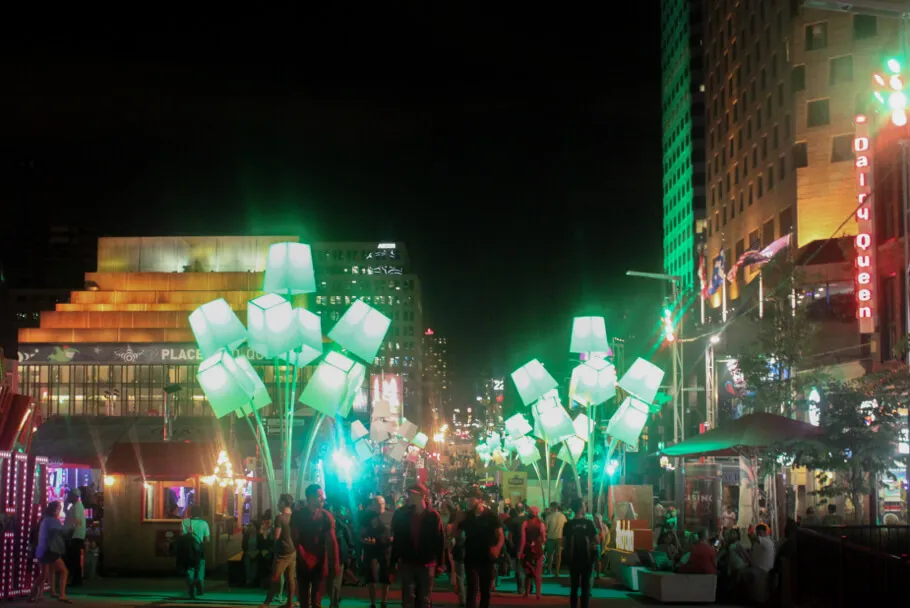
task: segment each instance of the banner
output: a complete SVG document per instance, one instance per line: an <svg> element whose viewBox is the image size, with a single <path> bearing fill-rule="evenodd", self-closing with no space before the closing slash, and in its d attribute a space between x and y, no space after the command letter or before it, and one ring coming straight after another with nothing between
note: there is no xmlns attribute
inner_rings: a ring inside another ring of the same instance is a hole
<svg viewBox="0 0 910 608"><path fill-rule="evenodd" d="M69 363L144 364L198 364L204 359L196 344L162 343L81 343L72 345L60 344L23 344L19 345L18 360L19 364L65 364ZM246 346L234 350L234 356L244 355L253 363L268 362L264 357Z"/></svg>
<svg viewBox="0 0 910 608"><path fill-rule="evenodd" d="M501 483L503 498L512 498L515 496L520 496L527 499L527 486L528 472L504 471L501 474Z"/></svg>

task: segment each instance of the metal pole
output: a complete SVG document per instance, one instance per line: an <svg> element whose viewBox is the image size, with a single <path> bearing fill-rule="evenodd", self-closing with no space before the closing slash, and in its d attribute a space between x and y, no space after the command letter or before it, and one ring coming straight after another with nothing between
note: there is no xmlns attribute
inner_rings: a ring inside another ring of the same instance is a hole
<svg viewBox="0 0 910 608"><path fill-rule="evenodd" d="M910 336L910 152L909 148L910 140L901 140L902 180L903 224L904 229L903 234L904 255L903 259L904 269L904 278L905 330L905 336ZM906 478L910 484L910 457L906 462ZM910 440L910 408L908 408L907 425L908 440ZM908 365L910 365L910 347L906 354ZM910 509L910 505L905 508Z"/></svg>
<svg viewBox="0 0 910 608"><path fill-rule="evenodd" d="M163 440L168 442L169 438L169 427L168 397L168 393L165 389L164 393L163 404L163 414L164 418L163 431Z"/></svg>
<svg viewBox="0 0 910 608"><path fill-rule="evenodd" d="M709 430L716 428L717 406L715 380L715 346L713 342L709 342L708 349L707 347L705 356L706 366L706 420Z"/></svg>
<svg viewBox="0 0 910 608"><path fill-rule="evenodd" d="M759 304L758 308L759 312L759 318L763 318L764 305L763 300L764 296L763 281L763 273L759 270L759 281L758 285L759 291Z"/></svg>
<svg viewBox="0 0 910 608"><path fill-rule="evenodd" d="M589 432L587 449L588 453L588 471L587 488L588 504L590 509L594 512L593 477L594 455L595 437L596 425L594 421L596 416L597 409L597 405L592 405L589 412ZM576 470L576 481L578 481L577 476L577 467Z"/></svg>

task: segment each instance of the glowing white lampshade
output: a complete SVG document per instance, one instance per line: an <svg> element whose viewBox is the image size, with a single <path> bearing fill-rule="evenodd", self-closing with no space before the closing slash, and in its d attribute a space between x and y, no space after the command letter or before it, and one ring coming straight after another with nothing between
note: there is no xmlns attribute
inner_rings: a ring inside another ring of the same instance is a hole
<svg viewBox="0 0 910 608"><path fill-rule="evenodd" d="M647 403L653 402L664 376L664 371L655 365L639 357L618 382L619 386L628 393Z"/></svg>
<svg viewBox="0 0 910 608"><path fill-rule="evenodd" d="M493 432L487 441L488 444L493 451L501 449L502 445L501 437L499 433Z"/></svg>
<svg viewBox="0 0 910 608"><path fill-rule="evenodd" d="M570 345L570 353L582 353L609 352L609 347L605 325L604 317L591 316L589 317L577 317L573 320L573 324Z"/></svg>
<svg viewBox="0 0 910 608"><path fill-rule="evenodd" d="M271 398L266 387L258 373L256 372L251 363L245 356L238 356L233 358L238 366L246 375L252 384L254 389L249 403L240 409L239 414L246 415L252 414L254 410L258 410L272 403Z"/></svg>
<svg viewBox="0 0 910 608"><path fill-rule="evenodd" d="M559 406L540 411L535 407L535 416L539 422L545 440L552 444L558 443L576 435L575 427L572 420L563 407Z"/></svg>
<svg viewBox="0 0 910 608"><path fill-rule="evenodd" d="M516 441L516 447L518 452L519 458L524 465L530 465L541 459L540 453L535 441L529 437L526 436Z"/></svg>
<svg viewBox="0 0 910 608"><path fill-rule="evenodd" d="M373 455L373 450L366 439L360 440L355 442L354 449L356 454L361 462L369 460Z"/></svg>
<svg viewBox="0 0 910 608"><path fill-rule="evenodd" d="M394 428L393 424L389 422L378 420L371 421L370 430L370 440L379 443L387 441L391 438Z"/></svg>
<svg viewBox="0 0 910 608"><path fill-rule="evenodd" d="M614 397L616 393L616 371L614 366L602 358L593 357L589 360L580 364L573 369L570 384L570 393L575 401L586 406L599 405Z"/></svg>
<svg viewBox="0 0 910 608"><path fill-rule="evenodd" d="M334 416L341 410L345 408L349 410L357 391L362 384L365 374L364 366L334 351L327 354L323 361L317 366L310 380L306 385L298 401L328 416Z"/></svg>
<svg viewBox="0 0 910 608"><path fill-rule="evenodd" d="M649 416L649 407L647 403L630 396L625 399L610 420L607 429L607 434L618 440L634 445L638 440Z"/></svg>
<svg viewBox="0 0 910 608"><path fill-rule="evenodd" d="M369 432L363 423L359 420L355 420L351 426L351 437L352 441L357 441L362 438L367 436Z"/></svg>
<svg viewBox="0 0 910 608"><path fill-rule="evenodd" d="M545 394L558 386L556 380L551 376L537 359L533 359L513 372L511 376L521 399L525 406L528 406Z"/></svg>
<svg viewBox="0 0 910 608"><path fill-rule="evenodd" d="M585 445L584 441L577 437L573 437L566 440L556 457L570 464L576 464L584 451Z"/></svg>
<svg viewBox="0 0 910 608"><path fill-rule="evenodd" d="M396 461L400 461L407 455L408 449L408 442L400 441L392 447L388 455L391 460Z"/></svg>
<svg viewBox="0 0 910 608"><path fill-rule="evenodd" d="M516 442L519 439L508 434L503 441L503 451L507 454L517 451Z"/></svg>
<svg viewBox="0 0 910 608"><path fill-rule="evenodd" d="M531 432L532 428L522 414L516 414L505 421L505 428L509 436L516 439L524 436Z"/></svg>
<svg viewBox="0 0 910 608"><path fill-rule="evenodd" d="M341 317L328 335L329 338L365 362L372 363L376 356L381 346L391 322L390 318L360 300L356 300Z"/></svg>
<svg viewBox="0 0 910 608"><path fill-rule="evenodd" d="M403 418L399 426L398 430L398 434L407 441L412 441L416 435L418 431L417 425L409 421L405 418Z"/></svg>
<svg viewBox="0 0 910 608"><path fill-rule="evenodd" d="M284 298L274 293L269 293L249 301L248 306L248 318L249 344L252 349L266 358L275 358L301 346L302 338L294 310L290 302Z"/></svg>
<svg viewBox="0 0 910 608"><path fill-rule="evenodd" d="M424 450L428 441L428 436L422 432L418 432L415 436L411 442L414 445Z"/></svg>
<svg viewBox="0 0 910 608"><path fill-rule="evenodd" d="M366 379L367 368L363 365L355 362L347 378L347 390L344 402L338 407L337 415L346 418L351 412L360 390L363 386Z"/></svg>
<svg viewBox="0 0 910 608"><path fill-rule="evenodd" d="M281 358L299 368L307 366L323 354L323 340L320 316L300 307L293 309L296 317L296 323L299 333L301 344L293 350L280 354Z"/></svg>
<svg viewBox="0 0 910 608"><path fill-rule="evenodd" d="M202 362L197 370L197 380L211 406L216 417L221 418L235 411L252 412L251 402L256 394L262 402L261 390L263 388L261 379L254 373L250 376L247 372L227 350L222 349ZM269 398L266 391L265 399Z"/></svg>
<svg viewBox="0 0 910 608"><path fill-rule="evenodd" d="M273 244L269 248L267 256L263 291L270 293L275 293L288 296L315 292L316 288L311 249L309 245L301 243L286 242Z"/></svg>
<svg viewBox="0 0 910 608"><path fill-rule="evenodd" d="M589 441L590 424L590 420L588 416L580 412L573 421L573 425L577 437L583 441Z"/></svg>
<svg viewBox="0 0 910 608"><path fill-rule="evenodd" d="M248 339L248 332L225 299L221 298L209 302L198 307L189 316L189 322L203 358L211 357L223 348L231 351Z"/></svg>

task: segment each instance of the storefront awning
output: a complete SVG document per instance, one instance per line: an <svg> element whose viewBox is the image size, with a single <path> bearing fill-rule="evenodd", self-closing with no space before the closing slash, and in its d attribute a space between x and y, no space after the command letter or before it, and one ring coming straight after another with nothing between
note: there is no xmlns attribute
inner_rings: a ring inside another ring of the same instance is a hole
<svg viewBox="0 0 910 608"><path fill-rule="evenodd" d="M181 480L197 475L205 476L213 474L219 450L215 443L205 442L162 442L137 443L127 442L115 444L106 458L103 469L107 475L135 475L143 478Z"/></svg>

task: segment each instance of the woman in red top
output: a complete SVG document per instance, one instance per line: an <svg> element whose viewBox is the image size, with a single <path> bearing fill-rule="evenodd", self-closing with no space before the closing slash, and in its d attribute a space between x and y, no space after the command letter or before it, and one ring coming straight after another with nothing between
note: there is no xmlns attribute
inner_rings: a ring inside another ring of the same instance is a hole
<svg viewBox="0 0 910 608"><path fill-rule="evenodd" d="M536 585L536 598L540 599L541 595L543 564L543 548L546 541L546 528L539 518L539 509L531 506L529 518L522 525L521 541L518 554L526 574L526 585L523 597L529 597L531 587L532 577Z"/></svg>

